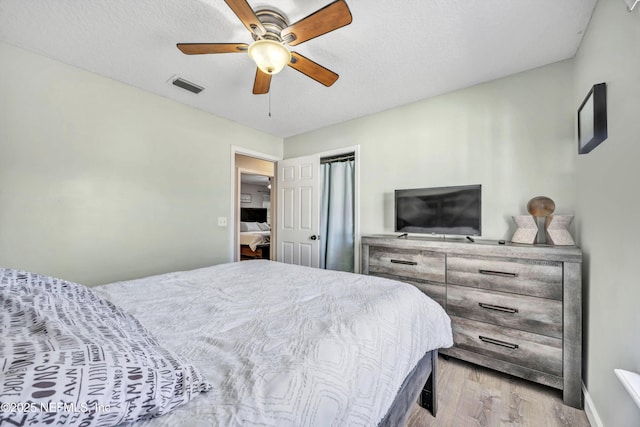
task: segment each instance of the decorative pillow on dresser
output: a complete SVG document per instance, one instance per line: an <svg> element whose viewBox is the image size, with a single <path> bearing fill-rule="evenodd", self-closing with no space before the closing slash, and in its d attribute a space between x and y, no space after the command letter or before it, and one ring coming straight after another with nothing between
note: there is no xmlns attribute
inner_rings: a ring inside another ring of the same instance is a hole
<svg viewBox="0 0 640 427"><path fill-rule="evenodd" d="M12 269L0 269L0 400L4 408L0 415L0 425L4 421L11 425L65 424L70 425L114 425L162 415L183 404L211 387L196 368L187 360L158 344L153 336L132 316L84 286L55 278Z"/></svg>

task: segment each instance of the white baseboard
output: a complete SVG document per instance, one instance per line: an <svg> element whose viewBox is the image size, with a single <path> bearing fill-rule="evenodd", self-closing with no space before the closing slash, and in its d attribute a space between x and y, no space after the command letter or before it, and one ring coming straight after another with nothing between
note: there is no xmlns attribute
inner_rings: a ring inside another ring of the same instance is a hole
<svg viewBox="0 0 640 427"><path fill-rule="evenodd" d="M603 427L603 424L598 414L594 404L586 387L584 383L582 383L582 389L584 396L584 409L587 417L592 427Z"/></svg>

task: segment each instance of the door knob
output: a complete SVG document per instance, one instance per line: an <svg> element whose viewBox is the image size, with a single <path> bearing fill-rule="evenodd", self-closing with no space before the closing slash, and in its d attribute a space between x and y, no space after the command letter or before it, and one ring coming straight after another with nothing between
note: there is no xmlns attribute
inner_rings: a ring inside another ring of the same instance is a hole
<svg viewBox="0 0 640 427"><path fill-rule="evenodd" d="M319 238L319 236L315 235L310 236L310 239L313 240L318 240Z"/></svg>

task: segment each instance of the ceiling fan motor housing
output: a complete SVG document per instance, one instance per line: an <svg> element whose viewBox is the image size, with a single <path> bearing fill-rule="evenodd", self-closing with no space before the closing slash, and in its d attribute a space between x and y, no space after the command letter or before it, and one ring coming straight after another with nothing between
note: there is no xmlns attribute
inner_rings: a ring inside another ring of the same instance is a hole
<svg viewBox="0 0 640 427"><path fill-rule="evenodd" d="M266 31L265 35L259 36L252 32L252 36L254 40L265 39L276 41L282 43L281 31L289 26L288 21L282 14L270 9L265 9L254 12L264 27Z"/></svg>

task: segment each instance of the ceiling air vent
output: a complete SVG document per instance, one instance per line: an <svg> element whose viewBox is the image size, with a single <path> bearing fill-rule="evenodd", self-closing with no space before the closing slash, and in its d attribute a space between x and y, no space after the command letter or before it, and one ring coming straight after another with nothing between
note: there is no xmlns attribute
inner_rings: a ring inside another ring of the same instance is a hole
<svg viewBox="0 0 640 427"><path fill-rule="evenodd" d="M171 83L176 86L196 94L200 93L204 88L179 77L176 77L171 79Z"/></svg>

